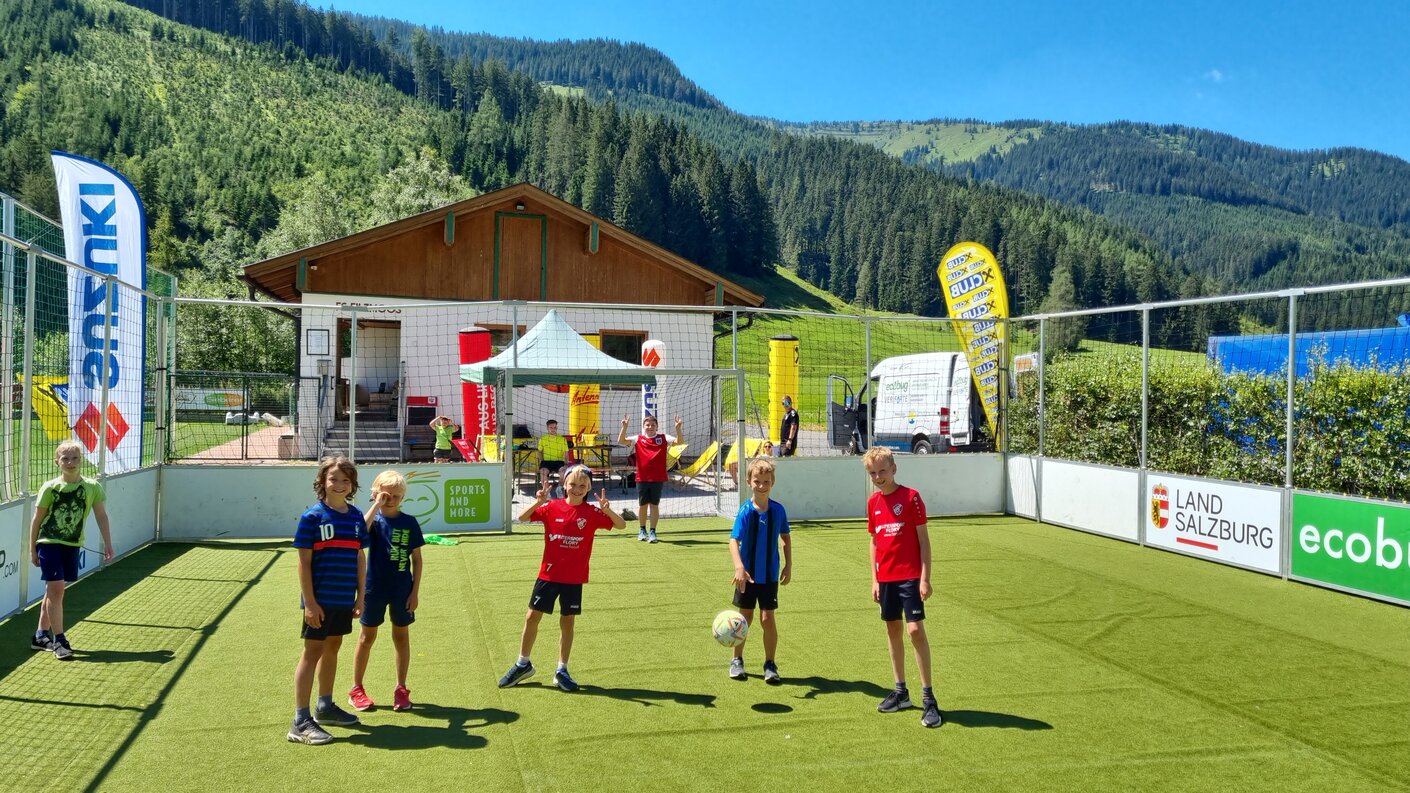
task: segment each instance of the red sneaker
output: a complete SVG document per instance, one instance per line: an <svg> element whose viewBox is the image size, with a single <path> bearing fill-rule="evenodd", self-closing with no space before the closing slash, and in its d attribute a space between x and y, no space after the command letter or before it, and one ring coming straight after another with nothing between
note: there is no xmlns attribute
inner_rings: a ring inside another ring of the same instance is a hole
<svg viewBox="0 0 1410 793"><path fill-rule="evenodd" d="M399 685L394 692L394 698L393 711L406 711L412 708L409 689L404 686Z"/></svg>
<svg viewBox="0 0 1410 793"><path fill-rule="evenodd" d="M367 711L372 709L375 703L369 698L362 685L355 685L350 691L348 697L350 705L357 711Z"/></svg>

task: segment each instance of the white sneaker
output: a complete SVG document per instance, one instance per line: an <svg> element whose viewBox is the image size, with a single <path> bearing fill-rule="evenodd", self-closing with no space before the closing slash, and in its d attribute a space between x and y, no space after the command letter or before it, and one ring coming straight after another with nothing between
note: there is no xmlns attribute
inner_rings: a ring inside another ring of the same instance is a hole
<svg viewBox="0 0 1410 793"><path fill-rule="evenodd" d="M644 542L647 541L648 537L647 532L645 528L640 528L637 539Z"/></svg>

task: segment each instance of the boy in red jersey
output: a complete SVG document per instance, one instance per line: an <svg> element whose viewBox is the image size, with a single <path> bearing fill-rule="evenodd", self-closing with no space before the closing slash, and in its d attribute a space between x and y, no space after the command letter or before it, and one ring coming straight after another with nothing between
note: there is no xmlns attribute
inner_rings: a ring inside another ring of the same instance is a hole
<svg viewBox="0 0 1410 793"><path fill-rule="evenodd" d="M681 417L675 416L674 423L675 436L658 434L658 423L655 416L647 415L642 420L643 432L635 437L630 445L627 436L629 417L624 416L617 441L618 446L633 446L637 467L636 478L639 495L640 515L639 541L657 542L656 532L659 519L661 495L667 478L668 447L683 436Z"/></svg>
<svg viewBox="0 0 1410 793"><path fill-rule="evenodd" d="M553 614L555 600L561 600L559 663L554 678L556 686L564 691L576 691L579 687L569 674L567 665L573 642L575 618L581 611L582 585L588 581L589 564L595 533L598 529L622 529L626 523L611 507L604 490L599 491L597 506L584 503L591 484L588 469L574 466L565 476L566 498L549 502L545 489L538 490L535 501L518 517L521 522L537 521L543 523L545 544L540 571L530 601L521 638L520 656L499 681L500 688L516 685L534 674L535 669L529 658L543 613Z"/></svg>
<svg viewBox="0 0 1410 793"><path fill-rule="evenodd" d="M894 712L911 706L905 679L905 663L902 639L902 615L911 640L923 688L921 724L926 727L939 727L943 721L932 689L930 650L924 626L924 602L931 594L930 576L931 558L925 507L919 494L913 489L899 485L895 480L897 467L891 450L874 446L863 455L862 462L877 491L870 496L867 506L868 531L871 535L871 558L873 570L872 598L880 605L881 618L886 622L889 651L896 687L878 706L879 712Z"/></svg>

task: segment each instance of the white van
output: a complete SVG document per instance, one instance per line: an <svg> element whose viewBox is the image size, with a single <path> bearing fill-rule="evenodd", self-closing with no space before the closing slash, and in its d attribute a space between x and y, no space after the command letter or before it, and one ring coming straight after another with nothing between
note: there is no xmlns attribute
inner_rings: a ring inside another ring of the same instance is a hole
<svg viewBox="0 0 1410 793"><path fill-rule="evenodd" d="M835 375L829 377L829 426L832 445L858 452L863 448L867 425L870 419L875 444L899 451L921 454L949 451L976 443L980 416L976 415L969 365L965 354L956 352L933 352L893 357L881 361L872 368L868 384L855 396L845 378ZM846 387L839 404L832 396L833 380L840 381ZM870 411L866 407L866 389L871 389Z"/></svg>

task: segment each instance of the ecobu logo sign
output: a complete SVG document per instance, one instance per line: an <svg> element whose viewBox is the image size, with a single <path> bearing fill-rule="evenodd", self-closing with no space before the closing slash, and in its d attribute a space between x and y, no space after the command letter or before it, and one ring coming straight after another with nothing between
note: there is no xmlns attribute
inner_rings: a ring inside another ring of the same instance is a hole
<svg viewBox="0 0 1410 793"><path fill-rule="evenodd" d="M1387 504L1355 501L1294 493L1293 498L1293 524L1297 529L1292 542L1291 573L1298 577L1383 596L1410 601L1410 509Z"/></svg>
<svg viewBox="0 0 1410 793"><path fill-rule="evenodd" d="M142 296L130 292L125 300L111 277L130 287L144 287L145 257L144 222L140 200L125 178L100 163L56 151L52 156L64 229L66 250L88 270L69 268L70 361L67 411L75 434L93 461L104 448L116 472L140 466L141 433L130 433L129 421L140 422L142 399L144 325ZM107 404L104 408L103 390L107 391Z"/></svg>
<svg viewBox="0 0 1410 793"><path fill-rule="evenodd" d="M1279 542L1281 526L1281 495L1275 491L1209 481L1178 478L1153 474L1147 498L1150 508L1146 516L1146 540L1148 544L1275 573L1279 571Z"/></svg>

